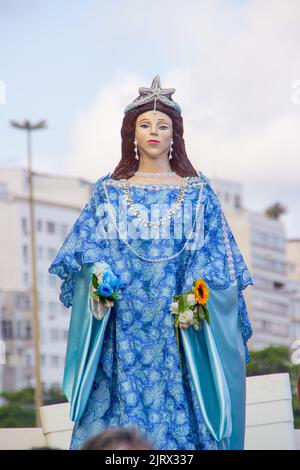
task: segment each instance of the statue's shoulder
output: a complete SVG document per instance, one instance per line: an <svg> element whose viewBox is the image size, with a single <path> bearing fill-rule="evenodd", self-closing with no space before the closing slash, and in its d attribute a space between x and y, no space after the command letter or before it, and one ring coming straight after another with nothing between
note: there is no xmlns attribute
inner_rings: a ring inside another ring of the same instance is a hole
<svg viewBox="0 0 300 470"><path fill-rule="evenodd" d="M210 180L202 171L198 171L198 173L200 181L204 181L203 182L207 184L205 185L211 185L211 181Z"/></svg>
<svg viewBox="0 0 300 470"><path fill-rule="evenodd" d="M92 196L96 196L102 194L102 188L103 190L102 183L110 178L111 173L110 172L98 178L94 184L93 182L92 189L92 193L91 191Z"/></svg>
<svg viewBox="0 0 300 470"><path fill-rule="evenodd" d="M96 186L100 186L102 182L110 178L111 172L108 172L108 173L102 176L96 180L95 185Z"/></svg>
<svg viewBox="0 0 300 470"><path fill-rule="evenodd" d="M199 177L201 181L205 183L204 186L204 198L209 201L207 203L211 203L216 206L220 206L221 204L219 197L215 188L212 182L202 171L198 171Z"/></svg>

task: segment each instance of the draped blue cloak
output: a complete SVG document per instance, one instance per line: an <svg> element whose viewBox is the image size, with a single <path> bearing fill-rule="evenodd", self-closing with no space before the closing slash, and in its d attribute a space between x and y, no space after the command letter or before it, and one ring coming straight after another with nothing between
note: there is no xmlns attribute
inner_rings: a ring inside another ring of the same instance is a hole
<svg viewBox="0 0 300 470"><path fill-rule="evenodd" d="M114 230L102 184L106 181L110 200L117 213L122 193L120 182L111 180L109 173L97 181L92 194L50 267L49 272L58 275L62 280L60 299L68 308L72 306L65 365L63 388L70 405L70 418L75 421L70 449L79 448L87 438L109 426L120 425L136 425L154 444L156 449L243 449L245 425L246 364L251 359L246 344L252 333L242 290L253 281L208 178L201 171L198 177L189 177L185 201L191 204L191 220L195 217L196 201L202 193L200 223L197 227L197 249L185 249L174 259L160 263L150 263L135 256ZM169 311L173 295L192 289L193 280L203 278L208 285L210 292L207 307L210 313L211 325L204 323L200 332L191 327L180 331L180 350L182 361L182 371L180 367L173 318ZM122 297L108 312L102 320L95 319L89 307L89 289L93 265L97 261L102 261L122 280ZM140 183L129 188L134 201L148 207L154 203L172 205L176 199L179 188L175 185ZM168 239L154 239L139 238L128 240L140 255L150 258L164 258L178 252L186 240L174 237L176 224L171 224L171 232L174 236ZM235 272L234 279L229 275L228 260L220 216L224 217Z"/></svg>

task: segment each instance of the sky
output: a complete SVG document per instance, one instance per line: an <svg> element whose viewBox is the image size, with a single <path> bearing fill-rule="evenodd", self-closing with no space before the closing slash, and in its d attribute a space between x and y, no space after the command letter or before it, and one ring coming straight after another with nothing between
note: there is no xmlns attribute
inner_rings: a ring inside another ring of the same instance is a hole
<svg viewBox="0 0 300 470"><path fill-rule="evenodd" d="M283 218L288 238L300 238L299 200L300 196L300 4L299 0L162 0L143 1L131 0L25 0L0 0L0 112L0 166L22 166L26 164L25 134L11 127L8 121L30 119L33 123L42 119L47 120L47 129L34 132L33 141L33 170L59 175L79 176L94 181L115 168L120 159L121 143L120 131L125 107L137 97L139 86L149 87L155 75L160 74L162 87L177 89L172 98L181 105L184 124L184 138L188 156L194 167L208 176L237 181L244 185L244 206L251 210L261 211L278 200L289 210Z"/></svg>

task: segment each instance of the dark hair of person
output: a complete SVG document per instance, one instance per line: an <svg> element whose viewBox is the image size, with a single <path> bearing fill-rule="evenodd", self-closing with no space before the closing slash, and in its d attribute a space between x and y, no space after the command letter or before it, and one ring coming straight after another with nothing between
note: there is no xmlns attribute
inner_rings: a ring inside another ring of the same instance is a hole
<svg viewBox="0 0 300 470"><path fill-rule="evenodd" d="M147 111L153 111L153 102L150 102L126 113L123 119L121 130L121 159L116 167L110 177L116 180L123 179L127 179L134 176L134 172L138 170L139 162L135 157L134 148L135 132L136 120L139 115ZM187 157L183 135L183 120L181 114L169 106L158 101L156 109L166 114L172 119L173 133L173 143L172 158L170 162L171 167L180 177L195 176L199 175Z"/></svg>
<svg viewBox="0 0 300 470"><path fill-rule="evenodd" d="M154 448L150 440L149 440L140 432L136 428L132 427L110 427L99 433L89 438L83 445L79 450L153 450Z"/></svg>

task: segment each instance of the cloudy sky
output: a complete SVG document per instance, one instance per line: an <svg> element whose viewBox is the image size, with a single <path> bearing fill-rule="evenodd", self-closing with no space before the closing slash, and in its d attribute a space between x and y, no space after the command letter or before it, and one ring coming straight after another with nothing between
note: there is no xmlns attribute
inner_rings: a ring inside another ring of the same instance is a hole
<svg viewBox="0 0 300 470"><path fill-rule="evenodd" d="M300 0L155 0L151 1L123 0L25 0L0 0L0 85L5 83L5 103L0 105L0 166L19 166L25 164L25 135L9 126L9 119L47 120L49 129L36 132L34 138L34 170L82 177L94 180L114 169L120 158L120 131L125 106L136 97L140 86L150 86L154 75L160 74L162 86L175 88L174 100L180 104L183 114L187 152L194 166L208 176L238 181L244 184L244 205L250 209L259 211L278 200L290 210L284 218L288 237L300 237L299 203L300 195Z"/></svg>

